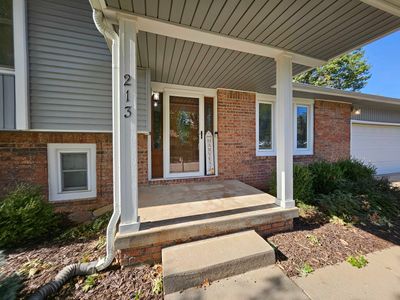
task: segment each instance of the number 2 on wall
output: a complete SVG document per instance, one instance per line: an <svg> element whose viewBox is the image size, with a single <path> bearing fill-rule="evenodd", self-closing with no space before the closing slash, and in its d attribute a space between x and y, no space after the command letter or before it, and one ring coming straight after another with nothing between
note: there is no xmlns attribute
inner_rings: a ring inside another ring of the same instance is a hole
<svg viewBox="0 0 400 300"><path fill-rule="evenodd" d="M125 74L124 77L125 81L124 82L124 86L130 86L131 84L130 85L131 76L129 74Z"/></svg>

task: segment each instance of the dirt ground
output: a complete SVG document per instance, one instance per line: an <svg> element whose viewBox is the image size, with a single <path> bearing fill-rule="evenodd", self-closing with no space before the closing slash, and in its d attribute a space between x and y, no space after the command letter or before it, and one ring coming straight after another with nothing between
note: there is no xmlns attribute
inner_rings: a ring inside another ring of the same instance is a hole
<svg viewBox="0 0 400 300"><path fill-rule="evenodd" d="M350 255L355 256L362 255L381 250L396 245L400 245L400 222L395 223L392 228L382 228L371 225L357 226L342 224L339 222L330 222L327 220L317 220L311 216L304 216L294 220L294 230L290 232L282 233L274 235L267 240L277 248L277 263L289 277L301 275L301 268L306 264L310 265L314 270L320 268L345 261Z"/></svg>
<svg viewBox="0 0 400 300"><path fill-rule="evenodd" d="M48 282L54 278L61 268L71 263L92 261L105 255L104 247L99 249L97 238L89 241L81 242L72 241L64 244L57 244L47 243L28 249L19 249L8 254L7 262L4 269L5 274L11 274L15 271L27 269L26 272L35 272L32 276L27 276L23 283L23 287L18 296L23 299L25 298L43 284ZM94 286L87 291L84 291L85 281L85 277L78 277L64 286L60 292L52 299L134 299L139 293L141 299L162 299L162 295L153 294L153 283L155 279L161 276L162 271L161 266L156 266L142 265L137 267L121 269L118 265L114 265L106 271L101 273L96 279ZM27 266L28 261L32 263Z"/></svg>
<svg viewBox="0 0 400 300"><path fill-rule="evenodd" d="M314 215L304 215L295 221L293 231L273 235L267 239L277 248L278 264L289 277L299 275L300 269L306 263L310 265L315 269L344 261L350 255L365 254L386 248L396 244L400 244L400 221L389 229L382 229L371 226L358 227L329 222L325 219ZM32 248L14 250L7 253L7 262L3 270L8 275L21 270L25 272L23 286L18 297L25 298L41 285L50 281L62 267L72 263L90 261L104 256L104 243L100 243L98 239L94 238L86 241L79 240L61 243L51 242L43 243ZM157 278L160 278L162 271L161 266L153 266L145 265L122 269L116 265L98 275L89 290L85 291L85 277L76 278L66 285L62 289L54 299L162 299L163 296L152 291Z"/></svg>

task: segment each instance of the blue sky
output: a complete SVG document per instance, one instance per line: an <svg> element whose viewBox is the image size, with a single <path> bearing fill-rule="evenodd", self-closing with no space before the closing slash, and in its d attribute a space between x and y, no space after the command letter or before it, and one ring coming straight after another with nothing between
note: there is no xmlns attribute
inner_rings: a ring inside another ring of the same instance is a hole
<svg viewBox="0 0 400 300"><path fill-rule="evenodd" d="M398 31L367 45L363 48L365 51L365 55L368 61L372 66L370 71L372 75L365 88L360 91L366 93L392 97L400 98L400 31Z"/></svg>

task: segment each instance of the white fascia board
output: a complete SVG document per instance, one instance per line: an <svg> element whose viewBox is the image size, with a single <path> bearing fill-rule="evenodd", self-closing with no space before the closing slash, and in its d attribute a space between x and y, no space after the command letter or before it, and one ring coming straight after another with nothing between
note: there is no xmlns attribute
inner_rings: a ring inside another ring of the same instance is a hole
<svg viewBox="0 0 400 300"><path fill-rule="evenodd" d="M284 53L291 56L294 63L312 67L317 67L325 64L326 61L300 54L288 51L284 49L274 47L259 43L236 38L225 35L202 30L183 25L179 25L153 18L145 17L130 13L123 12L119 10L111 8L105 8L103 11L106 17L115 22L120 18L125 18L136 19L138 26L138 30L178 39L189 41L193 42L232 50L272 58L276 58Z"/></svg>
<svg viewBox="0 0 400 300"><path fill-rule="evenodd" d="M194 94L199 94L204 96L215 97L217 96L217 89L204 88L200 87L187 86L183 85L171 84L159 82L151 82L151 86L152 92L164 92L168 91L172 92L176 91L189 93Z"/></svg>
<svg viewBox="0 0 400 300"><path fill-rule="evenodd" d="M315 86L297 83L293 83L293 90L296 91L312 93L317 93L327 95L343 97L351 98L364 101L368 101L382 103L400 105L400 99L375 95L368 94L356 92L346 91L330 88ZM272 88L276 88L275 84Z"/></svg>
<svg viewBox="0 0 400 300"><path fill-rule="evenodd" d="M363 2L369 5L389 13L393 15L398 16L400 17L400 3L397 5L396 5L385 0L360 0Z"/></svg>
<svg viewBox="0 0 400 300"><path fill-rule="evenodd" d="M351 120L351 124L371 125L384 126L400 126L400 123L384 122L371 121L357 120Z"/></svg>

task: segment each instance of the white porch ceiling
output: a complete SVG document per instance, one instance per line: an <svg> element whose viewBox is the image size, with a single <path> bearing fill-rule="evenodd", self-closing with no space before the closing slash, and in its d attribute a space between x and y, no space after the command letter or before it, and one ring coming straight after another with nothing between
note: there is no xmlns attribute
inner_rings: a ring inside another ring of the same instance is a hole
<svg viewBox="0 0 400 300"><path fill-rule="evenodd" d="M388 13L358 0L193 0L105 0L105 5L110 8L121 10L133 14L162 20L228 36L272 46L322 60L328 60L380 37L400 27L400 17ZM205 87L222 87L255 91L265 93L274 93L270 87L275 83L275 63L273 59L252 54L216 47L139 31L138 40L138 64L142 67L151 68L152 81L156 81ZM294 64L292 73L296 74L308 68Z"/></svg>

